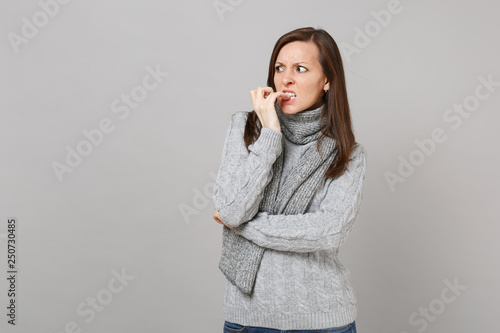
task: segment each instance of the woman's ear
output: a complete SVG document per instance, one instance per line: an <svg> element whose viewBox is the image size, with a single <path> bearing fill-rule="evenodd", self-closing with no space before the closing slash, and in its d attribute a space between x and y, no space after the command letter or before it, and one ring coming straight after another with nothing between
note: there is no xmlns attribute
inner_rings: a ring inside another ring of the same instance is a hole
<svg viewBox="0 0 500 333"><path fill-rule="evenodd" d="M330 88L330 83L327 79L325 82L325 84L323 90L328 91Z"/></svg>

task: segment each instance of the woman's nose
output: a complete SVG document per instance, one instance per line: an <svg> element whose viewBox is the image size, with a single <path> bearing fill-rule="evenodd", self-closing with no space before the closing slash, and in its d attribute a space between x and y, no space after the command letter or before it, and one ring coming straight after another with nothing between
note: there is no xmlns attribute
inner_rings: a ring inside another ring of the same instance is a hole
<svg viewBox="0 0 500 333"><path fill-rule="evenodd" d="M290 75L286 73L283 75L282 82L285 86L286 85L292 84L294 81L293 77Z"/></svg>

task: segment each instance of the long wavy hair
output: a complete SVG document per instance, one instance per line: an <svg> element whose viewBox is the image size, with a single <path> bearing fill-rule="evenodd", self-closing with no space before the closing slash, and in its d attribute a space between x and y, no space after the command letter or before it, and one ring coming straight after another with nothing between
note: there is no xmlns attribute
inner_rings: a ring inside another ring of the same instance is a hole
<svg viewBox="0 0 500 333"><path fill-rule="evenodd" d="M306 27L293 30L280 37L274 47L269 64L267 86L271 87L276 91L274 80L276 59L283 46L291 42L297 41L312 42L318 47L318 60L322 67L323 72L330 83L330 88L323 98L324 106L320 119L320 123L326 117L326 125L317 141L318 149L320 140L327 136L336 140L336 146L337 154L331 165L325 173L325 177L334 179L343 174L349 161L351 151L356 143L352 127L343 67L340 51L335 41L325 30ZM261 129L256 112L252 110L248 115L244 133L244 141L248 151L248 146L255 142L260 135Z"/></svg>

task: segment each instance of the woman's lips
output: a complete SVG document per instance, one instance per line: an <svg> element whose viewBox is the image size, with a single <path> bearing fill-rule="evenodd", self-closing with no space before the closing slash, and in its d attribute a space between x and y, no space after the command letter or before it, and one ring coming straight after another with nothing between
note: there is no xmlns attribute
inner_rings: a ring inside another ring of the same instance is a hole
<svg viewBox="0 0 500 333"><path fill-rule="evenodd" d="M292 103L296 98L296 94L291 92L285 91L284 91L286 94L287 95L283 97L282 101L285 103Z"/></svg>

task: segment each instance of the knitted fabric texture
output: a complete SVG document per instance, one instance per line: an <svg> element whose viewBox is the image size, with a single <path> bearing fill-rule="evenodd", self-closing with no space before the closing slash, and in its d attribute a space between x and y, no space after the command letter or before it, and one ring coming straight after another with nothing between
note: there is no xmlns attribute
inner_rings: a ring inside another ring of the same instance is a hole
<svg viewBox="0 0 500 333"><path fill-rule="evenodd" d="M283 164L283 152L278 156L272 167L272 179L265 188L259 207L259 211L274 215L281 214L288 215L303 214L317 189L324 179L324 175L336 156L335 151L336 143L334 139L326 136L320 141L319 152L316 144L309 145L303 156L293 168L291 172L280 186ZM244 293L251 295L261 260L266 249L239 235L228 227L224 225L222 250L219 267L228 280ZM284 114L276 101L275 106L283 135L291 142L300 145L304 145L317 140L327 124L324 120L320 125L320 116L324 106L312 110L304 111L294 114ZM284 151L284 141L282 140L282 146Z"/></svg>
<svg viewBox="0 0 500 333"><path fill-rule="evenodd" d="M361 202L366 166L365 148L357 142L352 148L346 170L338 178L324 178L303 214L275 215L259 210L266 187L272 181L274 165L279 155L283 153L283 165L280 187L289 182L297 165L304 157L309 148L316 145L317 141L301 144L292 143L284 134L286 130L283 125L281 132L263 127L257 140L246 148L243 138L244 130L249 113L244 111L233 113L226 133L221 162L213 190L213 201L222 221L239 235L266 249L263 253L251 295L243 292L225 277L224 300L224 320L246 326L262 327L280 330L313 330L323 329L333 331L354 321L357 315L357 302L349 271L338 258L340 248L352 230ZM221 235L231 229L222 226Z"/></svg>

